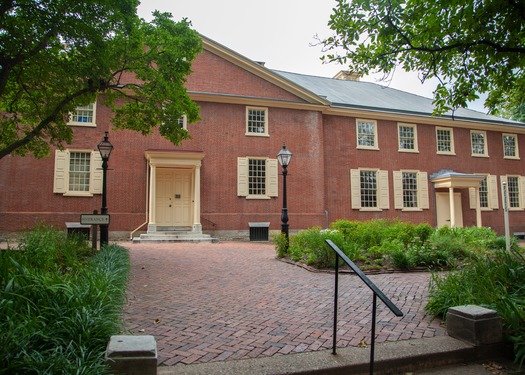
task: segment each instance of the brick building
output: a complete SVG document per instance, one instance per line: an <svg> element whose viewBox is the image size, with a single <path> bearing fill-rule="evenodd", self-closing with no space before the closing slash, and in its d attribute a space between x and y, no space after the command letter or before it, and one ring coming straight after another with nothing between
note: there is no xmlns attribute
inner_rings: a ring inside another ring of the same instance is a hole
<svg viewBox="0 0 525 375"><path fill-rule="evenodd" d="M53 149L53 157L40 160L10 156L0 160L0 231L18 231L42 220L62 228L68 222L78 222L81 214L101 208L100 157L96 148L107 130L114 150L109 161L107 202L111 217L110 236L139 236L152 240L160 234L230 237L247 236L250 222L268 222L271 230L279 230L282 201L282 179L276 157L284 142L293 155L288 171L288 204L291 230L320 226L337 219L364 220L376 218L392 218L434 225L470 226L483 224L503 233L502 182L508 187L511 232L525 231L525 172L519 149L525 150L525 124L464 109L439 117L433 117L430 99L373 84L353 80L343 73L332 79L270 70L203 36L204 51L195 61L187 85L188 92L200 107L201 120L187 127L192 138L176 147L158 135L144 137L135 132L110 129L111 112L99 103L80 109L73 118L74 142L63 152Z"/></svg>

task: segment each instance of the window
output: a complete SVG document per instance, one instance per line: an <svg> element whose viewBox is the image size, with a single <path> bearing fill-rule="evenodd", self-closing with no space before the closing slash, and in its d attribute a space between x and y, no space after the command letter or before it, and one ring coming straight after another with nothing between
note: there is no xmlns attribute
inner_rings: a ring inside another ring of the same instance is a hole
<svg viewBox="0 0 525 375"><path fill-rule="evenodd" d="M81 106L77 107L75 111L70 115L70 120L68 123L69 125L80 126L92 126L92 127L96 126L96 104L94 103L86 106Z"/></svg>
<svg viewBox="0 0 525 375"><path fill-rule="evenodd" d="M101 168L102 162L99 151L71 150L67 150L63 151L57 150L55 156L54 185L53 192L74 196L89 196L102 193L102 172Z"/></svg>
<svg viewBox="0 0 525 375"><path fill-rule="evenodd" d="M186 115L182 115L178 120L178 124L182 129L187 130L187 117Z"/></svg>
<svg viewBox="0 0 525 375"><path fill-rule="evenodd" d="M437 154L444 154L455 155L454 142L453 134L453 130L449 128L445 128L437 127L436 132Z"/></svg>
<svg viewBox="0 0 525 375"><path fill-rule="evenodd" d="M80 192L89 192L90 172L90 167L91 153L87 152L70 152L69 165L69 191Z"/></svg>
<svg viewBox="0 0 525 375"><path fill-rule="evenodd" d="M525 177L521 176L515 176L510 175L506 176L500 176L501 183L507 182L508 206L509 210L523 210L525 203ZM503 203L504 201L504 191L502 187Z"/></svg>
<svg viewBox="0 0 525 375"><path fill-rule="evenodd" d="M358 209L362 211L378 211L389 208L388 175L387 171L375 169L352 169L350 174L351 180L351 189L352 209Z"/></svg>
<svg viewBox="0 0 525 375"><path fill-rule="evenodd" d="M398 130L399 152L418 152L417 137L417 130L416 125L398 123Z"/></svg>
<svg viewBox="0 0 525 375"><path fill-rule="evenodd" d="M486 132L484 131L471 131L471 144L472 156L482 156L487 157L488 155L486 137Z"/></svg>
<svg viewBox="0 0 525 375"><path fill-rule="evenodd" d="M512 134L503 134L503 140L504 158L515 159L519 159L517 136L518 135Z"/></svg>
<svg viewBox="0 0 525 375"><path fill-rule="evenodd" d="M394 191L394 208L406 211L419 211L423 209L429 209L428 177L426 172L416 171L393 171Z"/></svg>
<svg viewBox="0 0 525 375"><path fill-rule="evenodd" d="M491 211L499 208L497 185L497 177L494 175L485 174L481 173L476 173L476 175L482 176L486 177L480 181L479 194L480 208L484 211ZM469 188L469 200L471 209L476 209L477 204L476 199L476 192L474 188Z"/></svg>
<svg viewBox="0 0 525 375"><path fill-rule="evenodd" d="M249 199L267 199L278 196L278 163L276 159L249 157L238 157L238 196L243 196Z"/></svg>
<svg viewBox="0 0 525 375"><path fill-rule="evenodd" d="M357 148L370 149L378 149L377 142L377 133L376 128L377 126L376 121L370 120L361 120L357 119Z"/></svg>
<svg viewBox="0 0 525 375"><path fill-rule="evenodd" d="M246 135L268 136L268 120L267 116L268 110L267 108L251 108L249 106L246 110Z"/></svg>

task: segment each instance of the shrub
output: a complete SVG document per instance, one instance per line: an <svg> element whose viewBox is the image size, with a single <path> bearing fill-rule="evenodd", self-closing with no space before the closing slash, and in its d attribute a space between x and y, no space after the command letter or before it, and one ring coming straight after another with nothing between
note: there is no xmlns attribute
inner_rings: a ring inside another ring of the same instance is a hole
<svg viewBox="0 0 525 375"><path fill-rule="evenodd" d="M488 307L497 310L503 320L505 335L514 345L516 360L522 364L525 359L525 286L525 260L520 252L516 251L509 252L503 251L497 251L491 256L474 256L469 266L443 276L436 273L432 274L429 290L429 301L426 307L427 311L435 315L445 318L448 308L459 305L474 304Z"/></svg>
<svg viewBox="0 0 525 375"><path fill-rule="evenodd" d="M289 251L291 259L295 261L299 261L319 268L334 267L335 261L335 253L325 241L328 239L332 240L342 251L345 247L343 235L339 231L331 229L322 229L318 227L313 227L301 232L290 238L290 246Z"/></svg>
<svg viewBox="0 0 525 375"><path fill-rule="evenodd" d="M272 238L274 245L276 249L277 255L280 259L288 255L288 244L289 242L287 237L284 233L280 232L280 233L273 236Z"/></svg>
<svg viewBox="0 0 525 375"><path fill-rule="evenodd" d="M0 334L0 373L19 373L30 374L53 373L68 373L97 374L106 372L103 360L105 348L110 336L120 331L120 315L125 294L129 264L129 254L121 247L109 246L91 258L73 256L73 247L80 244L78 239L73 239L51 230L39 227L22 241L19 251L15 250L1 252L0 261ZM55 260L56 264L45 258L44 254Z"/></svg>

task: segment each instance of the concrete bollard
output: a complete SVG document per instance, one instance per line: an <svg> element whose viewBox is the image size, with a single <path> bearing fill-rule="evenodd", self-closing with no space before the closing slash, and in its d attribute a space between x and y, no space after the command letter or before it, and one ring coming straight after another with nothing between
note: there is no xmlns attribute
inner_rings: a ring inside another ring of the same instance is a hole
<svg viewBox="0 0 525 375"><path fill-rule="evenodd" d="M502 320L497 311L474 305L463 305L449 308L446 319L447 325L447 332L449 336L473 344L477 346L491 344L499 343L503 340L502 327Z"/></svg>
<svg viewBox="0 0 525 375"><path fill-rule="evenodd" d="M106 350L106 362L109 366L113 374L140 375L157 375L157 348L155 338L149 335L137 336L117 335L111 337Z"/></svg>

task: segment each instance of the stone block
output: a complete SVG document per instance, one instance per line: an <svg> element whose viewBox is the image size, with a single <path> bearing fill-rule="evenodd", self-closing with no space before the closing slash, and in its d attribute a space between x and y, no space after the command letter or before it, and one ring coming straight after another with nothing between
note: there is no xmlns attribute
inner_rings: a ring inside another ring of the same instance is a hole
<svg viewBox="0 0 525 375"><path fill-rule="evenodd" d="M447 331L448 335L454 338L462 340L478 346L497 343L501 342L503 337L502 330L502 320L496 311L478 306L474 305L463 305L449 308L446 319L447 325Z"/></svg>
<svg viewBox="0 0 525 375"><path fill-rule="evenodd" d="M157 348L155 338L149 335L138 336L122 335L111 336L106 352L106 362L110 367L112 374L141 375L157 375Z"/></svg>

